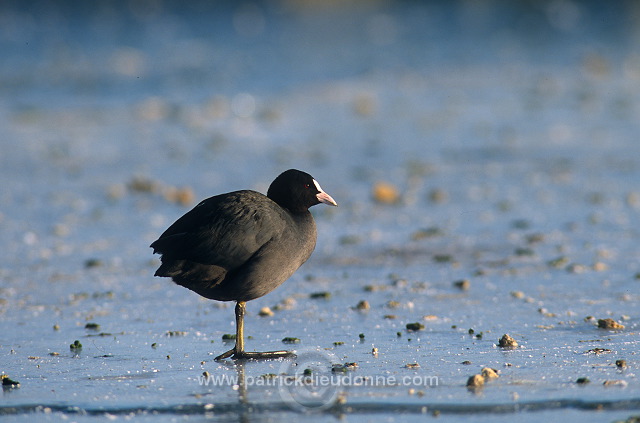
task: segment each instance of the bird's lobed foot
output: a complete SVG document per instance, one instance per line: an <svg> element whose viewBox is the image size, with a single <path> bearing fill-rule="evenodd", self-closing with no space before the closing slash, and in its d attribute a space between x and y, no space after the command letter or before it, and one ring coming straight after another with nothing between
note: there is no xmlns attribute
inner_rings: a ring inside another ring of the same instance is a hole
<svg viewBox="0 0 640 423"><path fill-rule="evenodd" d="M236 352L234 348L220 355L215 358L216 361L222 360L230 357L235 360L243 360L248 359L259 360L296 357L296 356L293 352L289 351L277 351L255 352L245 352L247 351Z"/></svg>

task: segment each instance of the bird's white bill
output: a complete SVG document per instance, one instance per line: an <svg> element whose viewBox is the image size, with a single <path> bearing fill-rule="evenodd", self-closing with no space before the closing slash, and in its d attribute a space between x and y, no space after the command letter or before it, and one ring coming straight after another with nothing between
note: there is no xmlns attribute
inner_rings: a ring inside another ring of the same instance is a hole
<svg viewBox="0 0 640 423"><path fill-rule="evenodd" d="M320 193L316 194L316 198L322 203L327 204L333 206L337 206L337 203L330 195L323 191L318 182L314 179L313 181L316 188L319 192Z"/></svg>

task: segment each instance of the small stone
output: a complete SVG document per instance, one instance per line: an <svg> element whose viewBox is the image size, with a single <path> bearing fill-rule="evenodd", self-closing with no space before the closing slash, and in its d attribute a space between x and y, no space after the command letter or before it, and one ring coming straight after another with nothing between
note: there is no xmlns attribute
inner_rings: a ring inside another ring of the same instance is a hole
<svg viewBox="0 0 640 423"><path fill-rule="evenodd" d="M370 309L370 305L368 301L364 300L362 300L354 307L358 310L368 310Z"/></svg>
<svg viewBox="0 0 640 423"><path fill-rule="evenodd" d="M358 115L362 117L368 117L372 115L376 112L377 107L376 100L375 96L367 93L358 95L354 100L353 105L354 112Z"/></svg>
<svg viewBox="0 0 640 423"><path fill-rule="evenodd" d="M466 385L467 387L474 388L482 387L483 386L485 382L485 378L481 375L479 373L468 378Z"/></svg>
<svg viewBox="0 0 640 423"><path fill-rule="evenodd" d="M379 291L384 290L387 288L387 285L367 285L363 288L365 292L375 292Z"/></svg>
<svg viewBox="0 0 640 423"><path fill-rule="evenodd" d="M92 268L99 267L103 265L103 262L99 259L95 258L92 258L85 260L84 264L85 268Z"/></svg>
<svg viewBox="0 0 640 423"><path fill-rule="evenodd" d="M587 377L581 377L576 380L577 385L578 384L581 385L585 385L591 382L590 381Z"/></svg>
<svg viewBox="0 0 640 423"><path fill-rule="evenodd" d="M499 347L509 349L513 349L518 347L518 344L516 340L507 334L504 334L500 340L499 339L498 345Z"/></svg>
<svg viewBox="0 0 640 423"><path fill-rule="evenodd" d="M265 306L261 308L258 314L263 317L269 317L274 315L274 313L271 309L271 308Z"/></svg>
<svg viewBox="0 0 640 423"><path fill-rule="evenodd" d="M361 238L359 236L355 235L345 235L341 237L340 237L339 241L340 245L356 245L360 243L361 242Z"/></svg>
<svg viewBox="0 0 640 423"><path fill-rule="evenodd" d="M172 337L186 336L188 332L184 331L174 330L176 331L167 331L165 336ZM223 340L224 338L225 334L224 336L223 334ZM234 335L233 335L234 337L236 336Z"/></svg>
<svg viewBox="0 0 640 423"><path fill-rule="evenodd" d="M526 241L530 244L532 244L544 241L545 238L544 234L536 233L532 234L531 234L526 237Z"/></svg>
<svg viewBox="0 0 640 423"><path fill-rule="evenodd" d="M608 387L617 386L622 387L626 387L627 385L627 381L623 380L606 380L603 382L603 386Z"/></svg>
<svg viewBox="0 0 640 423"><path fill-rule="evenodd" d="M414 232L411 236L411 240L418 241L424 239L431 238L443 235L443 231L436 227L431 227L424 229L420 229Z"/></svg>
<svg viewBox="0 0 640 423"><path fill-rule="evenodd" d="M549 261L548 264L550 267L559 268L564 267L562 266L566 265L569 261L568 257L562 256L555 259Z"/></svg>
<svg viewBox="0 0 640 423"><path fill-rule="evenodd" d="M345 373L349 370L342 364L333 364L331 369L332 373Z"/></svg>
<svg viewBox="0 0 640 423"><path fill-rule="evenodd" d="M167 201L178 204L184 206L189 206L194 202L195 198L195 194L191 188L187 187L176 188L174 187L165 188L164 197Z"/></svg>
<svg viewBox="0 0 640 423"><path fill-rule="evenodd" d="M498 372L497 370L488 367L484 367L481 371L481 375L486 379L492 379L497 378L499 377Z"/></svg>
<svg viewBox="0 0 640 423"><path fill-rule="evenodd" d="M526 296L525 295L522 291L511 291L510 295L514 298L518 299L522 299Z"/></svg>
<svg viewBox="0 0 640 423"><path fill-rule="evenodd" d="M586 351L585 353L592 354L600 355L601 354L608 354L612 352L612 350L611 349L603 348L594 348Z"/></svg>
<svg viewBox="0 0 640 423"><path fill-rule="evenodd" d="M371 352L373 356L378 356L379 351L377 347L373 347Z"/></svg>
<svg viewBox="0 0 640 423"><path fill-rule="evenodd" d="M521 247L515 249L514 254L517 256L522 256L520 257L527 256L533 256L535 255L535 251L534 250L530 248L525 248Z"/></svg>
<svg viewBox="0 0 640 423"><path fill-rule="evenodd" d="M467 360L464 361L460 363L463 365L471 365L472 363L471 361Z"/></svg>
<svg viewBox="0 0 640 423"><path fill-rule="evenodd" d="M627 367L627 363L626 360L622 359L619 359L618 361L617 359L615 363L617 367L622 369Z"/></svg>
<svg viewBox="0 0 640 423"><path fill-rule="evenodd" d="M625 326L621 324L610 318L605 318L607 319L599 319L598 322L598 328L612 330L621 330L625 328Z"/></svg>
<svg viewBox="0 0 640 423"><path fill-rule="evenodd" d="M584 265L576 263L574 263L567 266L566 270L570 273L580 274L585 272L588 268Z"/></svg>
<svg viewBox="0 0 640 423"><path fill-rule="evenodd" d="M312 299L327 299L331 298L331 293L326 291L324 291L320 292L312 293L308 296Z"/></svg>
<svg viewBox="0 0 640 423"><path fill-rule="evenodd" d="M158 183L154 181L143 176L134 176L127 185L128 189L133 192L143 193L156 192L158 191L160 187Z"/></svg>
<svg viewBox="0 0 640 423"><path fill-rule="evenodd" d="M448 192L442 189L438 188L434 188L429 192L428 197L431 202L437 204L441 204L445 203L449 200L449 196Z"/></svg>
<svg viewBox="0 0 640 423"><path fill-rule="evenodd" d="M426 327L424 325L418 322L414 322L416 323L410 323L406 324L406 329L409 331L417 331L422 330Z"/></svg>
<svg viewBox="0 0 640 423"><path fill-rule="evenodd" d="M225 341L229 341L236 340L236 334L223 334L222 336L222 340Z"/></svg>
<svg viewBox="0 0 640 423"><path fill-rule="evenodd" d="M295 344L300 343L300 339L295 337L286 337L282 339L282 342L286 344Z"/></svg>
<svg viewBox="0 0 640 423"><path fill-rule="evenodd" d="M379 182L374 185L373 190L373 199L377 202L383 204L397 204L400 200L400 195L397 188L393 185L389 183L385 182Z"/></svg>
<svg viewBox="0 0 640 423"><path fill-rule="evenodd" d="M606 263L602 262L595 262L593 266L593 270L598 272L605 271L608 269L608 265Z"/></svg>
<svg viewBox="0 0 640 423"><path fill-rule="evenodd" d="M453 282L454 287L464 291L469 290L471 285L470 281L467 279L462 279L464 280L460 280Z"/></svg>
<svg viewBox="0 0 640 423"><path fill-rule="evenodd" d="M10 379L8 375L3 374L1 377L2 383L3 388L16 388L20 387L20 383L17 381Z"/></svg>
<svg viewBox="0 0 640 423"><path fill-rule="evenodd" d="M417 363L408 363L403 367L410 369L416 369L420 368L420 365Z"/></svg>
<svg viewBox="0 0 640 423"><path fill-rule="evenodd" d="M445 263L452 262L454 257L448 254L436 254L435 256L434 254L433 260L438 263Z"/></svg>

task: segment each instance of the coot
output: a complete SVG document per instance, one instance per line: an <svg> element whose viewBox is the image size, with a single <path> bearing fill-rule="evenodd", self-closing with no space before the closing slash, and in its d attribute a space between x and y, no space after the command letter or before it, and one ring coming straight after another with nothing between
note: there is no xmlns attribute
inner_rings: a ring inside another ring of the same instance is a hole
<svg viewBox="0 0 640 423"><path fill-rule="evenodd" d="M170 226L151 246L155 253L161 253L161 264L154 276L170 277L174 282L210 299L222 301L236 301L236 339L234 348L218 356L216 360L228 358L274 358L292 355L289 351L244 352L243 328L246 302L262 296L272 291L290 277L310 256L316 245L316 226L308 208L321 203L337 206L333 198L324 192L312 176L299 170L291 169L279 175L271 184L266 195L250 190L242 190L214 196L204 200Z"/></svg>

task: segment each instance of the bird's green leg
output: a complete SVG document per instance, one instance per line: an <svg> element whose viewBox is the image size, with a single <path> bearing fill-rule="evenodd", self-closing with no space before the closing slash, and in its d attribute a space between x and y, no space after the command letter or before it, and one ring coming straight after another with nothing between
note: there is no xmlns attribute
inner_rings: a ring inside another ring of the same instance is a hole
<svg viewBox="0 0 640 423"><path fill-rule="evenodd" d="M236 324L236 338L234 348L216 357L215 360L222 360L231 357L234 359L270 359L295 356L295 354L289 351L246 352L244 350L244 317L246 310L246 301L238 301L235 308Z"/></svg>

